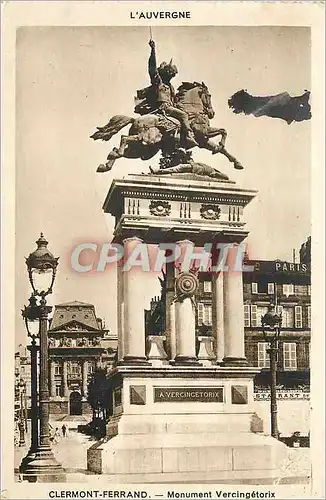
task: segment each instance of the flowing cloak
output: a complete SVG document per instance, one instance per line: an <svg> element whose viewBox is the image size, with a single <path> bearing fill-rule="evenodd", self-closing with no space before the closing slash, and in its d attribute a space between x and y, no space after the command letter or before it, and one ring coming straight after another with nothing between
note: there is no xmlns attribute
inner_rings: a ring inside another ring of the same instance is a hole
<svg viewBox="0 0 326 500"><path fill-rule="evenodd" d="M132 118L122 115L114 115L111 119L105 126L101 127L97 127L97 131L93 135L89 136L95 140L101 139L105 141L109 141L112 137L114 135L127 125L133 122Z"/></svg>
<svg viewBox="0 0 326 500"><path fill-rule="evenodd" d="M154 85L149 86L142 89L138 90L134 99L135 103L134 112L141 115L152 113L157 109L157 99L156 95L157 91Z"/></svg>

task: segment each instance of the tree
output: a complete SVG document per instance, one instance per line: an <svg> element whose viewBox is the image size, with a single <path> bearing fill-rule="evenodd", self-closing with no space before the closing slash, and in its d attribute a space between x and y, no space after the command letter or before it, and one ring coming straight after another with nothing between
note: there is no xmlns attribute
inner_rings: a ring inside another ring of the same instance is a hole
<svg viewBox="0 0 326 500"><path fill-rule="evenodd" d="M93 374L90 381L88 385L88 402L92 408L93 412L93 420L100 419L106 421L107 417L112 413L112 390L111 385L109 381L106 376L106 369L101 368L97 368Z"/></svg>

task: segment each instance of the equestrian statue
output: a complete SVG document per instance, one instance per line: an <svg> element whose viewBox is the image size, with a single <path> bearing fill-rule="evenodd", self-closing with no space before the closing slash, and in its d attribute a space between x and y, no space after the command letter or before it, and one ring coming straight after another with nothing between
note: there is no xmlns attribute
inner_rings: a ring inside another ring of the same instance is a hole
<svg viewBox="0 0 326 500"><path fill-rule="evenodd" d="M195 147L203 148L210 151L214 154L220 153L227 157L236 169L243 169L241 163L225 149L227 133L224 128L215 128L210 126L210 121L215 115L211 102L211 96L207 87L204 82L183 82L176 92L171 83L172 78L176 76L178 71L172 60L168 63L163 62L157 67L155 43L151 38L149 42L151 50L148 65L148 69L150 80L150 86L137 91L134 112L140 116L136 118L123 115L114 115L104 127L97 127L97 131L90 137L96 140L108 141L127 125L131 125L127 135L121 135L119 148L115 147L108 154L106 163L99 165L97 172L106 172L111 170L116 160L123 157L146 160L150 159L161 151L160 169L151 169L152 174L161 174L164 169L170 168L166 173L173 173L178 165L182 166L175 172L182 172L186 167L190 172L195 164L192 160L188 162L191 157L191 149ZM210 139L220 136L220 141L216 143ZM228 178L216 170L221 178Z"/></svg>

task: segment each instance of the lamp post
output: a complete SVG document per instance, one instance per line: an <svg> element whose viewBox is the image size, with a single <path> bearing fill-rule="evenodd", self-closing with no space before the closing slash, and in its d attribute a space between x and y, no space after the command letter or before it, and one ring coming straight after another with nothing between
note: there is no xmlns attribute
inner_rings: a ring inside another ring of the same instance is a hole
<svg viewBox="0 0 326 500"><path fill-rule="evenodd" d="M267 313L261 318L263 332L265 340L270 343L268 351L270 358L270 371L271 379L270 383L271 403L270 409L271 413L271 434L274 438L279 439L279 434L277 418L277 405L276 382L277 363L278 341L280 334L282 319L281 315L278 315L276 311L276 306L270 305Z"/></svg>
<svg viewBox="0 0 326 500"><path fill-rule="evenodd" d="M24 390L26 390L26 384L24 380L20 379L19 385L20 397L20 414L18 423L19 433L19 446L25 446L26 442L25 441L25 423L24 402Z"/></svg>
<svg viewBox="0 0 326 500"><path fill-rule="evenodd" d="M28 348L31 354L31 434L30 448L27 455L22 460L20 468L21 472L25 470L27 463L35 458L35 454L38 444L38 387L37 376L38 372L37 363L38 350L37 339L39 336L39 313L36 296L32 295L29 300L29 305L22 310L22 315L24 319L28 337L31 338L31 344Z"/></svg>
<svg viewBox="0 0 326 500"><path fill-rule="evenodd" d="M66 479L64 471L60 463L55 459L50 442L49 418L48 359L48 316L53 307L47 305L46 296L51 293L55 278L59 258L54 257L47 247L48 243L41 232L41 237L37 241L37 249L28 256L26 262L29 278L33 292L29 306L22 311L27 326L29 321L39 321L39 335L40 347L39 364L40 368L39 373L39 439L37 435L37 423L35 426L35 414L33 415L34 425L32 429L33 453L23 459L20 469L23 474L23 478L31 482L64 482ZM37 364L35 367L35 358L32 357L33 372L32 379L34 386L34 394L37 383ZM33 411L35 409L35 398L32 402Z"/></svg>

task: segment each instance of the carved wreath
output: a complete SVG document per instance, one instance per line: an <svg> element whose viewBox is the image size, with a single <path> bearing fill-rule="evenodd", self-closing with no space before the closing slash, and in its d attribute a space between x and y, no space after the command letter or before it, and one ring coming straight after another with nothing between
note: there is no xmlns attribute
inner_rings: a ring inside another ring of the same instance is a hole
<svg viewBox="0 0 326 500"><path fill-rule="evenodd" d="M152 215L159 216L169 216L171 212L171 204L167 201L156 200L152 200L149 205L149 210Z"/></svg>
<svg viewBox="0 0 326 500"><path fill-rule="evenodd" d="M198 289L199 284L198 279L192 272L183 272L176 278L175 287L177 300L183 300L184 298L191 297L195 294Z"/></svg>
<svg viewBox="0 0 326 500"><path fill-rule="evenodd" d="M201 218L213 220L219 219L221 210L219 206L218 205L210 204L202 204L200 210Z"/></svg>

